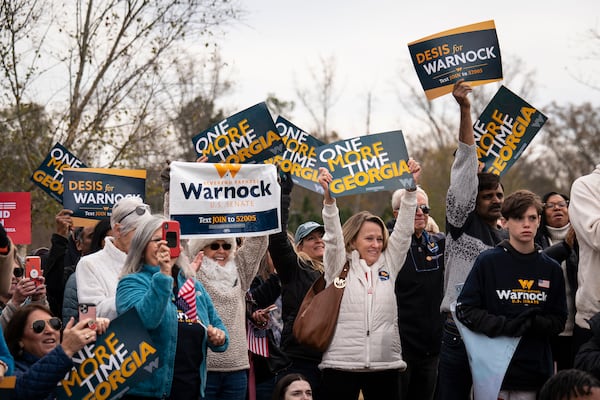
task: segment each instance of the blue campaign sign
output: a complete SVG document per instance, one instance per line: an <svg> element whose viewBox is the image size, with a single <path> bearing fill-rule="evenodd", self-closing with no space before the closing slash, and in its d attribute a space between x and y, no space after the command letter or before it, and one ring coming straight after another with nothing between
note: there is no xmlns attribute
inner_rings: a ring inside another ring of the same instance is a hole
<svg viewBox="0 0 600 400"><path fill-rule="evenodd" d="M407 163L409 157L403 136L401 131L388 132L347 139L321 146L317 149L318 167L326 167L333 176L333 180L329 186L331 192L334 197L381 191L392 191L403 188L415 188L415 183Z"/></svg>
<svg viewBox="0 0 600 400"><path fill-rule="evenodd" d="M265 163L273 163L278 165L281 171L289 172L294 183L312 191L322 194L322 188L318 183L318 174L316 149L325 143L312 136L281 116L279 116L275 123L279 134L285 144L286 148L283 153L265 161Z"/></svg>
<svg viewBox="0 0 600 400"><path fill-rule="evenodd" d="M63 197L63 203L64 207L73 211L74 222L76 226L84 226L92 224L96 220L112 216L112 206L124 197L139 197L143 200L145 196L145 190L146 170L107 169L93 168L81 168L79 169L64 169L65 184L65 191Z"/></svg>
<svg viewBox="0 0 600 400"><path fill-rule="evenodd" d="M479 23L473 24L438 33L418 40L408 44L409 50L413 64L428 100L438 97L451 92L455 82L463 78L473 86L502 80L502 66L500 50L497 36L494 21L486 21Z"/></svg>
<svg viewBox="0 0 600 400"><path fill-rule="evenodd" d="M119 398L138 382L152 378L153 371L159 367L158 353L136 310L132 308L111 322L105 334L99 335L95 343L86 346L72 357L74 364L73 368L57 386L58 400L103 399L109 400Z"/></svg>
<svg viewBox="0 0 600 400"><path fill-rule="evenodd" d="M259 163L276 155L282 153L285 149L266 104L262 102L229 117L193 137L192 142L198 156L207 155L209 163Z"/></svg>
<svg viewBox="0 0 600 400"><path fill-rule="evenodd" d="M534 107L502 85L474 124L475 141L478 147L477 152L479 162L484 164L484 171L493 173L501 176L507 172L524 151L547 120L547 117Z"/></svg>
<svg viewBox="0 0 600 400"><path fill-rule="evenodd" d="M57 142L50 151L42 163L33 173L30 179L38 186L58 202L62 204L62 198L64 190L63 181L64 183L63 169L68 168L86 168L85 164L63 146Z"/></svg>

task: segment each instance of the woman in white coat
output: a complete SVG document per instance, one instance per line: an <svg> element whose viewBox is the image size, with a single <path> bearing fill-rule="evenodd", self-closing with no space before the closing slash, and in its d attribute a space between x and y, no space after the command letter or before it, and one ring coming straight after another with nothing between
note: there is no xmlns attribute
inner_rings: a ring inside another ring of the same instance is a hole
<svg viewBox="0 0 600 400"><path fill-rule="evenodd" d="M416 189L409 190L402 202L392 235L388 237L387 229L383 220L367 211L362 211L350 217L342 228L336 202L328 190L333 178L327 169L320 167L318 180L324 190L323 218L325 229L324 239L325 243L324 266L327 286L338 276L348 260L349 269L336 328L331 344L324 354L320 366L323 372L324 398L357 399L361 390L365 400L383 399L400 400L400 373L407 367L402 358L397 319L397 312L394 289L396 277L403 264L410 245L416 206ZM420 175L420 165L411 159L408 164L416 183Z"/></svg>

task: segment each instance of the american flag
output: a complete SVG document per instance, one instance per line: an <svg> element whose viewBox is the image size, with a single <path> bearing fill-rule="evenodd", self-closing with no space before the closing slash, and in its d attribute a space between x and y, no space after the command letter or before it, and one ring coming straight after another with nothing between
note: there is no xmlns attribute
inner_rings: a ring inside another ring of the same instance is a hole
<svg viewBox="0 0 600 400"><path fill-rule="evenodd" d="M182 298L186 303L189 307L185 312L188 317L189 318L194 321L197 320L196 295L195 297L195 284L193 278L189 278L181 287L178 293L178 297Z"/></svg>
<svg viewBox="0 0 600 400"><path fill-rule="evenodd" d="M539 279L538 282L538 287L545 288L549 289L550 287L550 282L549 280Z"/></svg>
<svg viewBox="0 0 600 400"><path fill-rule="evenodd" d="M265 358L269 356L268 344L268 340L266 330L260 329L255 328L249 320L247 323L247 339L249 351L253 353L261 356Z"/></svg>

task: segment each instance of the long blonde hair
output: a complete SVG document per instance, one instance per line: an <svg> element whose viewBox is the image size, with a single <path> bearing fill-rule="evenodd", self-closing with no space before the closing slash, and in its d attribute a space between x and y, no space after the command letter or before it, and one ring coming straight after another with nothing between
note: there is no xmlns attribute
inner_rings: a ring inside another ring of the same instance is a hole
<svg viewBox="0 0 600 400"><path fill-rule="evenodd" d="M299 263L303 263L309 265L315 270L320 272L324 272L324 268L323 261L321 260L311 258L308 254L298 249L298 246L294 242L294 235L289 231L287 232L288 240L295 251L299 261Z"/></svg>

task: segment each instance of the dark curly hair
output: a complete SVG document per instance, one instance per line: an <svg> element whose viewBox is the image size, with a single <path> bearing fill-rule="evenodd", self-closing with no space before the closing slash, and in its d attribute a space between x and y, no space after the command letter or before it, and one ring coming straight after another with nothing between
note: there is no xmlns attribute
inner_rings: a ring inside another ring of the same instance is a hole
<svg viewBox="0 0 600 400"><path fill-rule="evenodd" d="M592 388L600 388L600 382L593 376L587 372L575 369L568 369L560 371L548 380L542 387L538 395L538 400L569 400L579 398L579 396L590 395Z"/></svg>

